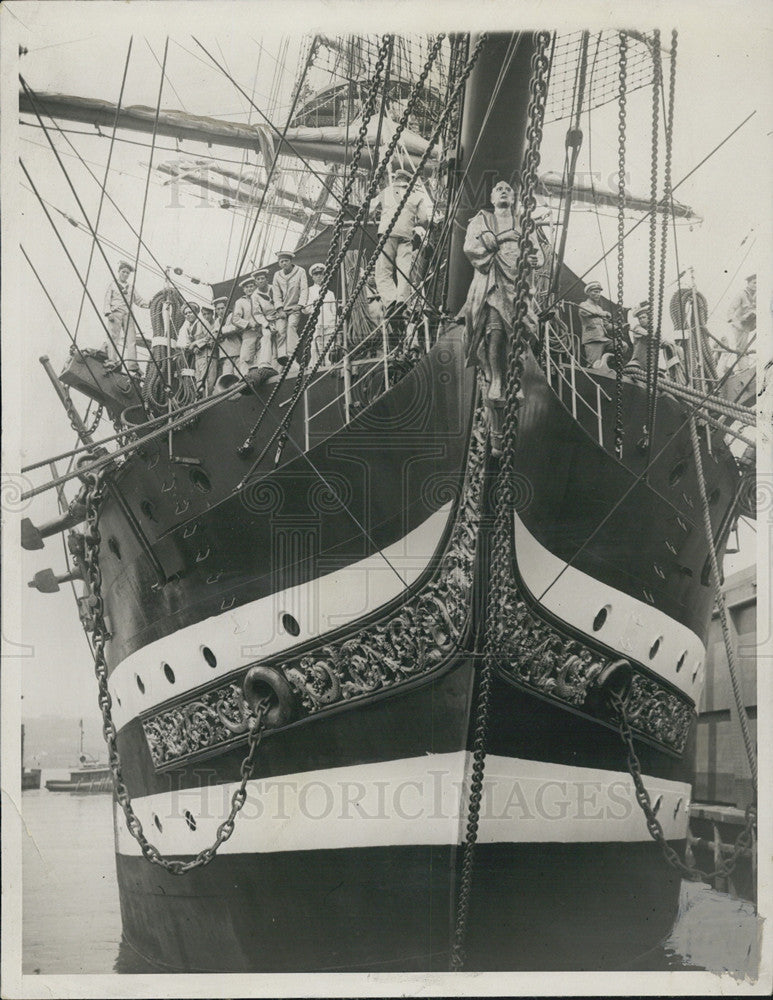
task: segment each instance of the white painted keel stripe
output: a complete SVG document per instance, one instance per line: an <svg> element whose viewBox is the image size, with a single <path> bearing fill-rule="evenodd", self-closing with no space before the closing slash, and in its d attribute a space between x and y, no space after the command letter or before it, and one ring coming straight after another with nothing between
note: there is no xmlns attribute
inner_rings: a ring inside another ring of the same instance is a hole
<svg viewBox="0 0 773 1000"><path fill-rule="evenodd" d="M242 854L366 847L459 844L464 838L468 797L464 782L472 760L463 751L286 775L249 782L247 803L236 821L234 835L220 848L221 853ZM633 842L650 840L645 821L636 800L632 781L627 773L493 756L487 758L479 835L480 843L564 843ZM148 837L164 855L193 855L214 841L217 828L227 814L237 783L208 785L206 766L200 768L203 786L133 799L134 807ZM667 839L682 839L686 834L690 795L689 784L643 777ZM129 833L121 808L116 805L117 851L127 855L139 855L139 847Z"/></svg>
<svg viewBox="0 0 773 1000"><path fill-rule="evenodd" d="M638 660L698 703L702 689L706 651L702 642L693 631L651 605L630 596L567 564L544 547L528 530L518 515L514 512L514 531L518 568L529 593L555 617L582 632L595 637L624 657ZM603 622L594 630L594 623L602 609L606 609Z"/></svg>
<svg viewBox="0 0 773 1000"><path fill-rule="evenodd" d="M396 598L424 574L438 550L453 508L449 501L431 515L427 520L383 551L301 585L281 591L188 626L147 645L127 657L113 671L109 681L115 725L120 729L143 711L254 662L326 634L367 615ZM283 625L283 615L291 614L301 629L295 637ZM202 650L210 650L217 664L213 669ZM174 681L170 682L165 663L171 669Z"/></svg>

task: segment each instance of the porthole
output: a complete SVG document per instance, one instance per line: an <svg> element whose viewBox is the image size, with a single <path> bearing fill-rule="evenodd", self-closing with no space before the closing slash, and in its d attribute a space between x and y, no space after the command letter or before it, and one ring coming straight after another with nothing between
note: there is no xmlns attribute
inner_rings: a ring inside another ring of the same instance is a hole
<svg viewBox="0 0 773 1000"><path fill-rule="evenodd" d="M155 510L154 506L150 500L145 499L140 502L140 510L146 519L152 522L156 522Z"/></svg>
<svg viewBox="0 0 773 1000"><path fill-rule="evenodd" d="M300 626L296 619L290 613L283 613L281 617L281 623L284 630L291 636L296 637L300 634Z"/></svg>
<svg viewBox="0 0 773 1000"><path fill-rule="evenodd" d="M212 668L216 668L217 664L217 660L214 654L210 648L206 646L201 646L201 652L203 657L208 665Z"/></svg>
<svg viewBox="0 0 773 1000"><path fill-rule="evenodd" d="M192 484L197 490L203 494L211 492L212 487L210 479L202 469L198 468L192 468L189 473L189 477Z"/></svg>
<svg viewBox="0 0 773 1000"><path fill-rule="evenodd" d="M158 816L154 812L153 817L154 823L159 832L163 832L163 826Z"/></svg>
<svg viewBox="0 0 773 1000"><path fill-rule="evenodd" d="M683 802L683 800L680 796L675 806L673 814L673 818L676 819Z"/></svg>
<svg viewBox="0 0 773 1000"><path fill-rule="evenodd" d="M692 683L694 684L699 675L700 671L700 664L696 664L696 665L692 673Z"/></svg>
<svg viewBox="0 0 773 1000"><path fill-rule="evenodd" d="M592 628L593 626L593 631L598 631L602 628L606 621L609 613L611 609L609 605L604 605L597 613L593 621Z"/></svg>
<svg viewBox="0 0 773 1000"><path fill-rule="evenodd" d="M119 544L117 540L114 536L110 536L108 540L108 547L114 556L119 560L121 560L121 550Z"/></svg>
<svg viewBox="0 0 773 1000"><path fill-rule="evenodd" d="M119 708L122 704L120 697L117 694L115 695L117 703L119 706Z"/></svg>
<svg viewBox="0 0 773 1000"><path fill-rule="evenodd" d="M649 658L652 659L656 656L660 648L662 642L663 636L658 636L655 640L650 649L649 654Z"/></svg>
<svg viewBox="0 0 773 1000"><path fill-rule="evenodd" d="M175 683L175 676L174 672L171 667L168 663L164 662L162 665L163 671L166 678L170 684Z"/></svg>
<svg viewBox="0 0 773 1000"><path fill-rule="evenodd" d="M141 693L145 694L145 686L141 678L138 674L135 674L135 679L138 687Z"/></svg>
<svg viewBox="0 0 773 1000"><path fill-rule="evenodd" d="M663 795L658 795L652 807L653 813L656 816L661 806L663 801Z"/></svg>
<svg viewBox="0 0 773 1000"><path fill-rule="evenodd" d="M191 831L195 831L197 826L195 818L189 810L185 810L184 817L188 826Z"/></svg>
<svg viewBox="0 0 773 1000"><path fill-rule="evenodd" d="M687 651L684 651L681 655L676 665L676 672L679 673L683 666L687 655Z"/></svg>
<svg viewBox="0 0 773 1000"><path fill-rule="evenodd" d="M669 474L669 485L673 487L682 479L688 467L688 462L686 459L682 459L674 465Z"/></svg>

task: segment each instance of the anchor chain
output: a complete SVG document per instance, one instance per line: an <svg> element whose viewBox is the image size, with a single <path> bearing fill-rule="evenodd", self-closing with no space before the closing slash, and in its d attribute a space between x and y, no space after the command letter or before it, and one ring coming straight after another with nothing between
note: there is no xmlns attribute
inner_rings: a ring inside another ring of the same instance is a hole
<svg viewBox="0 0 773 1000"><path fill-rule="evenodd" d="M269 411L293 363L297 358L302 367L306 366L311 345L311 333L316 327L326 292L351 240L347 240L341 247L342 234L350 197L357 178L357 170L367 138L369 124L375 110L377 96L385 63L392 43L392 36L385 34L382 38L367 98L362 113L362 120L354 143L346 182L343 188L320 283L320 291L311 313L307 318L300 333L296 347L288 361L285 370L274 387L262 412L236 452L243 458L252 451L252 443L262 424L265 413Z"/></svg>
<svg viewBox="0 0 773 1000"><path fill-rule="evenodd" d="M649 454L653 439L653 424L655 412L655 397L658 363L658 357L655 351L655 273L657 238L657 186L658 174L660 79L661 70L660 49L660 31L656 28L653 33L652 46L653 71L652 92L651 167L649 218L648 298L650 310L650 333L647 339L647 379L648 407L644 438Z"/></svg>
<svg viewBox="0 0 773 1000"><path fill-rule="evenodd" d="M98 564L101 538L98 526L99 510L104 490L104 474L101 470L87 477L86 510L84 537L84 559L87 583L90 589L89 601L93 617L92 648L98 687L98 701L102 716L104 737L108 750L109 763L116 798L124 813L129 831L140 847L142 853L148 861L175 875L182 875L211 863L222 844L230 838L234 830L236 816L244 805L247 797L246 786L253 776L256 754L265 730L266 715L269 705L268 698L259 703L248 723L248 750L240 769L241 781L238 789L233 793L228 817L218 827L214 843L199 852L191 861L169 860L163 857L157 847L148 841L139 818L134 811L129 792L123 780L120 757L117 745L117 733L112 717L112 698L109 692L105 645L110 636L105 618L101 568Z"/></svg>
<svg viewBox="0 0 773 1000"><path fill-rule="evenodd" d="M656 338L655 350L657 359L659 353L665 284L665 278L669 223L671 218L672 182L672 156L675 89L677 50L678 32L673 28L671 41L668 101L664 124L665 151L664 156L664 181L663 196L664 206L661 224L661 235L659 268L657 314L654 330ZM651 317L655 316L654 303L651 303ZM657 71L661 72L660 62Z"/></svg>
<svg viewBox="0 0 773 1000"><path fill-rule="evenodd" d="M483 33L471 54L467 63L459 78L421 157L415 167L404 194L394 210L392 218L384 232L380 236L373 253L354 286L349 292L346 304L338 316L334 330L319 358L305 379L298 378L294 392L281 423L237 488L242 488L273 443L279 438L274 464L278 464L287 438L287 429L300 396L307 388L324 361L343 328L359 295L376 266L377 261L435 146L455 104L487 40L487 35ZM345 251L354 237L354 229L363 219L394 151L400 133L408 116L407 107L399 124L353 222L352 229L339 253L336 265L343 259ZM415 86L411 100L420 93L421 79ZM425 68L429 71L430 60L435 58L432 49ZM252 429L245 444L249 444L250 438L256 432ZM255 427L260 427L261 415ZM316 305L322 304L320 295ZM264 411L269 409L271 397ZM302 339L295 350L300 350Z"/></svg>
<svg viewBox="0 0 773 1000"><path fill-rule="evenodd" d="M642 780L641 765L635 750L632 731L628 720L625 700L616 692L610 691L606 693L617 716L619 732L627 751L627 766L634 783L636 799L645 817L649 834L660 847L666 862L683 876L693 881L710 881L717 877L727 878L732 874L740 858L748 851L753 849L757 820L756 802L750 803L745 809L745 824L734 843L732 854L712 872L707 872L683 862L667 840L652 804L650 796Z"/></svg>
<svg viewBox="0 0 773 1000"><path fill-rule="evenodd" d="M619 38L618 143L618 212L617 267L617 306L616 329L614 339L614 352L616 376L615 395L615 416L614 441L615 453L618 459L622 458L623 436L622 399L622 350L624 318L624 252L626 192L625 188L627 107L626 102L627 55L628 37L626 33L621 32Z"/></svg>
<svg viewBox="0 0 773 1000"><path fill-rule="evenodd" d="M104 405L100 403L97 407L91 422L90 426L86 428L87 434L93 435L97 428L103 416Z"/></svg>
<svg viewBox="0 0 773 1000"><path fill-rule="evenodd" d="M515 501L512 488L514 468L514 447L517 434L524 347L523 324L529 306L531 238L536 230L533 214L536 204L535 189L537 181L550 62L547 50L551 36L549 32L538 32L532 62L529 105L527 114L526 145L520 185L520 222L519 255L515 292L514 327L515 335L509 349L505 412L503 427L503 451L494 495L496 510L483 662L479 683L467 821L454 937L451 950L451 970L461 972L465 959L464 944L472 890L475 845L477 841L485 766L488 713L494 665L500 636L499 608L509 572L510 517Z"/></svg>
<svg viewBox="0 0 773 1000"><path fill-rule="evenodd" d="M374 112L379 78L374 77L361 128L353 151L347 184L342 195L321 282L321 291L314 304L312 312L306 320L291 359L273 390L261 414L237 452L244 457L252 449L252 443L292 363L303 350L304 363L311 343L311 335L316 326L324 299L324 293L354 239L357 228L365 219L370 205L423 90L425 82L440 51L445 36L440 34L431 48L420 75L413 88L409 99L354 218L347 236L342 240L345 215L363 145L367 137L367 123ZM286 427L302 391L307 387L309 379L299 378L287 410L287 421L282 424L283 429L277 454L281 454L286 438ZM339 318L325 348L324 354L317 362L309 378L317 371L333 344L337 341L348 313ZM390 36L385 36L377 69L379 75L387 54ZM358 285L349 295L349 301L354 303L362 286ZM253 472L254 465L243 481Z"/></svg>

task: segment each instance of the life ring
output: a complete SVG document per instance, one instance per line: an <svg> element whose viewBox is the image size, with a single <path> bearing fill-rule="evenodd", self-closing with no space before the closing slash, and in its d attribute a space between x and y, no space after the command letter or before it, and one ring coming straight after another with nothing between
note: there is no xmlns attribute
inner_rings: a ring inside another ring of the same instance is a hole
<svg viewBox="0 0 773 1000"><path fill-rule="evenodd" d="M283 673L273 667L259 664L249 668L243 683L243 694L249 708L255 713L258 704L268 697L270 701L268 710L265 716L265 722L272 729L288 724L294 714L295 702L293 691Z"/></svg>

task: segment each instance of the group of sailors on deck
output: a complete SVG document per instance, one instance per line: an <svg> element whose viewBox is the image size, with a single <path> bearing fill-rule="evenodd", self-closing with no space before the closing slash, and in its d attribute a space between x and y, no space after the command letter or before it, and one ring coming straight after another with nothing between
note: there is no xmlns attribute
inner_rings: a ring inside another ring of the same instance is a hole
<svg viewBox="0 0 773 1000"><path fill-rule="evenodd" d="M227 315L228 298L220 297L202 307L188 301L183 308L183 321L179 329L173 331L176 347L183 351L205 395L210 395L220 375L246 376L251 369L278 370L287 365L297 369L297 357L293 360L306 317L311 314L320 295L325 266L315 262L307 271L297 263L291 250L277 253L278 266L271 280L269 269L261 268L240 281L241 294ZM390 331L402 329L405 307L416 293L411 276L414 259L433 222L434 205L423 189L407 192L412 174L399 168L371 205L369 216L377 220L379 236L385 241L363 295L367 312L373 325L385 323ZM117 280L110 283L106 293L104 311L109 335L107 368L140 373L137 357L137 330L131 314L131 306L147 308L150 304L138 294L130 278L135 268L126 261L119 261ZM332 291L326 289L311 342L311 364L329 362L336 325L336 301Z"/></svg>
<svg viewBox="0 0 773 1000"><path fill-rule="evenodd" d="M615 350L616 330L612 315L602 300L603 287L599 281L591 281L585 287L586 299L577 307L581 323L581 352L586 366L594 368L612 367ZM633 374L647 369L653 327L651 304L646 300L629 310L629 319L622 340L618 337L618 346L624 361L624 373ZM751 332L756 328L756 274L746 277L746 288L732 301L727 318L736 346L729 345L727 335L716 341L722 353L743 354L748 350ZM675 331L673 343L665 337L661 343L661 356L657 362L659 366L669 369L685 362L683 345L679 342L687 335L685 331Z"/></svg>
<svg viewBox="0 0 773 1000"><path fill-rule="evenodd" d="M293 359L305 318L311 314L320 295L325 266L321 263L312 264L308 272L295 262L295 254L282 250L277 256L278 267L271 281L269 269L261 268L240 281L241 294L227 315L228 297L222 296L202 306L187 301L182 308L183 323L173 333L174 346L183 351L205 396L211 394L220 375L244 376L258 368L278 370L289 365L298 370L298 358ZM108 367L117 368L120 362L116 348L122 348L123 362L127 370L138 373L136 328L127 303L147 308L150 304L129 287L129 278L134 268L122 260L118 266L118 281L110 283L105 298L105 314L111 334L108 350ZM311 343L311 363L325 362L336 325L336 300L329 288L324 294Z"/></svg>

